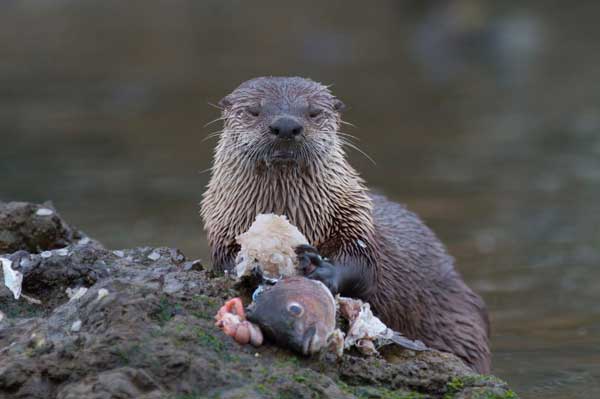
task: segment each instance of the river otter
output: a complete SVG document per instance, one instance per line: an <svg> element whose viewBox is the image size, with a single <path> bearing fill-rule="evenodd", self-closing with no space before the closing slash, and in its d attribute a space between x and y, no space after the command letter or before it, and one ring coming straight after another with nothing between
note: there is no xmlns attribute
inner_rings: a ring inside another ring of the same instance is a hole
<svg viewBox="0 0 600 399"><path fill-rule="evenodd" d="M259 212L286 215L302 232L314 247L298 247L298 255L304 265L310 264L308 277L321 280L335 293L370 301L375 312L388 326L412 339L419 339L431 347L456 354L482 374L490 371L489 323L484 301L465 284L453 265L453 260L431 230L415 215L403 207L369 191L362 179L346 160L342 134L338 133L343 105L324 85L304 78L260 77L243 83L220 102L224 127L216 149L210 182L203 197L201 211L211 248L214 267L218 270L231 270L239 248L234 238L247 230Z"/></svg>

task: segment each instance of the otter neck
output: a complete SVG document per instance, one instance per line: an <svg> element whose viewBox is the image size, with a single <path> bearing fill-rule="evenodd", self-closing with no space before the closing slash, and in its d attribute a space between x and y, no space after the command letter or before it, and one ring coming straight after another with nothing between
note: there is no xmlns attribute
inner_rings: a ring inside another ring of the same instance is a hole
<svg viewBox="0 0 600 399"><path fill-rule="evenodd" d="M362 241L368 242L373 234L372 207L371 200L363 181L345 159L341 150L334 151L326 160L316 159L304 165L289 164L245 163L232 154L221 154L218 147L212 176L203 202L203 212L210 235L218 236L224 234L231 240L248 229L258 213L272 213L286 216L306 236L310 243L318 247L333 248L343 251L346 243L351 246ZM334 256L326 250L324 256ZM217 231L212 230L221 230L223 226L227 226L227 230ZM222 244L231 246L231 242Z"/></svg>

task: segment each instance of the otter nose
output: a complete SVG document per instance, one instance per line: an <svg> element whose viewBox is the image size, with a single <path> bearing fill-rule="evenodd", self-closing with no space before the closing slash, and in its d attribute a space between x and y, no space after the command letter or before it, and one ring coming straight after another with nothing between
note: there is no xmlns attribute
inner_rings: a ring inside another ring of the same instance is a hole
<svg viewBox="0 0 600 399"><path fill-rule="evenodd" d="M303 127L300 123L295 120L291 118L283 117L285 118L280 118L273 122L269 127L271 133L279 138L286 139L291 139L299 135L303 131Z"/></svg>

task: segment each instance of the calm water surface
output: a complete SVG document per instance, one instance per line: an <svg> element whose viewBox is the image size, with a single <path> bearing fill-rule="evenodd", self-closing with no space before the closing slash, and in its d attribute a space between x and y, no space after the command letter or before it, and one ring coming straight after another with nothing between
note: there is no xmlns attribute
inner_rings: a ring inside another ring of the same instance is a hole
<svg viewBox="0 0 600 399"><path fill-rule="evenodd" d="M365 9L360 3L338 3L288 8L274 1L267 10L238 3L224 7L220 2L181 2L151 6L109 1L82 3L61 0L54 5L9 1L0 6L0 43L4 53L0 62L0 200L53 201L66 219L113 248L147 245L180 247L189 257L209 258L198 211L215 141L203 141L219 124L201 127L219 115L210 105L245 79L262 74L298 74L334 84L333 90L351 107L344 118L358 126L344 130L360 138L359 145L377 162L374 166L356 152L349 151L349 159L371 184L419 213L448 246L466 280L488 302L493 326L494 373L507 380L523 398L600 397L600 48L596 2L526 2L507 2L503 7L480 1L418 2L381 2L381 7ZM281 16L299 15L291 25Z"/></svg>

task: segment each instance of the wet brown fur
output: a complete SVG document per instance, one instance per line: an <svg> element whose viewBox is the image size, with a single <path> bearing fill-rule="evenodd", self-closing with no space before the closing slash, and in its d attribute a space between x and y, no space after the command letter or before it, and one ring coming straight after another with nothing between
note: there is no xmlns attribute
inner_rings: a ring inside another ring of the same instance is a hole
<svg viewBox="0 0 600 399"><path fill-rule="evenodd" d="M238 249L234 237L248 229L258 213L285 214L320 252L338 264L360 268L363 288L361 297L371 303L376 313L387 325L412 339L420 339L431 347L458 355L479 372L488 373L490 369L489 326L487 311L481 298L467 287L453 265L453 260L435 235L415 214L381 196L371 194L358 174L347 161L337 132L340 124L339 102L324 85L303 78L257 78L243 84L223 100L225 128L216 149L211 179L202 201L202 214L211 247L214 266L218 269L232 269ZM293 162L273 163L270 157L274 147L268 140L264 125L243 113L246 107L266 98L278 105L279 111L291 112L294 104L317 104L323 111L318 121L305 123L306 142Z"/></svg>

